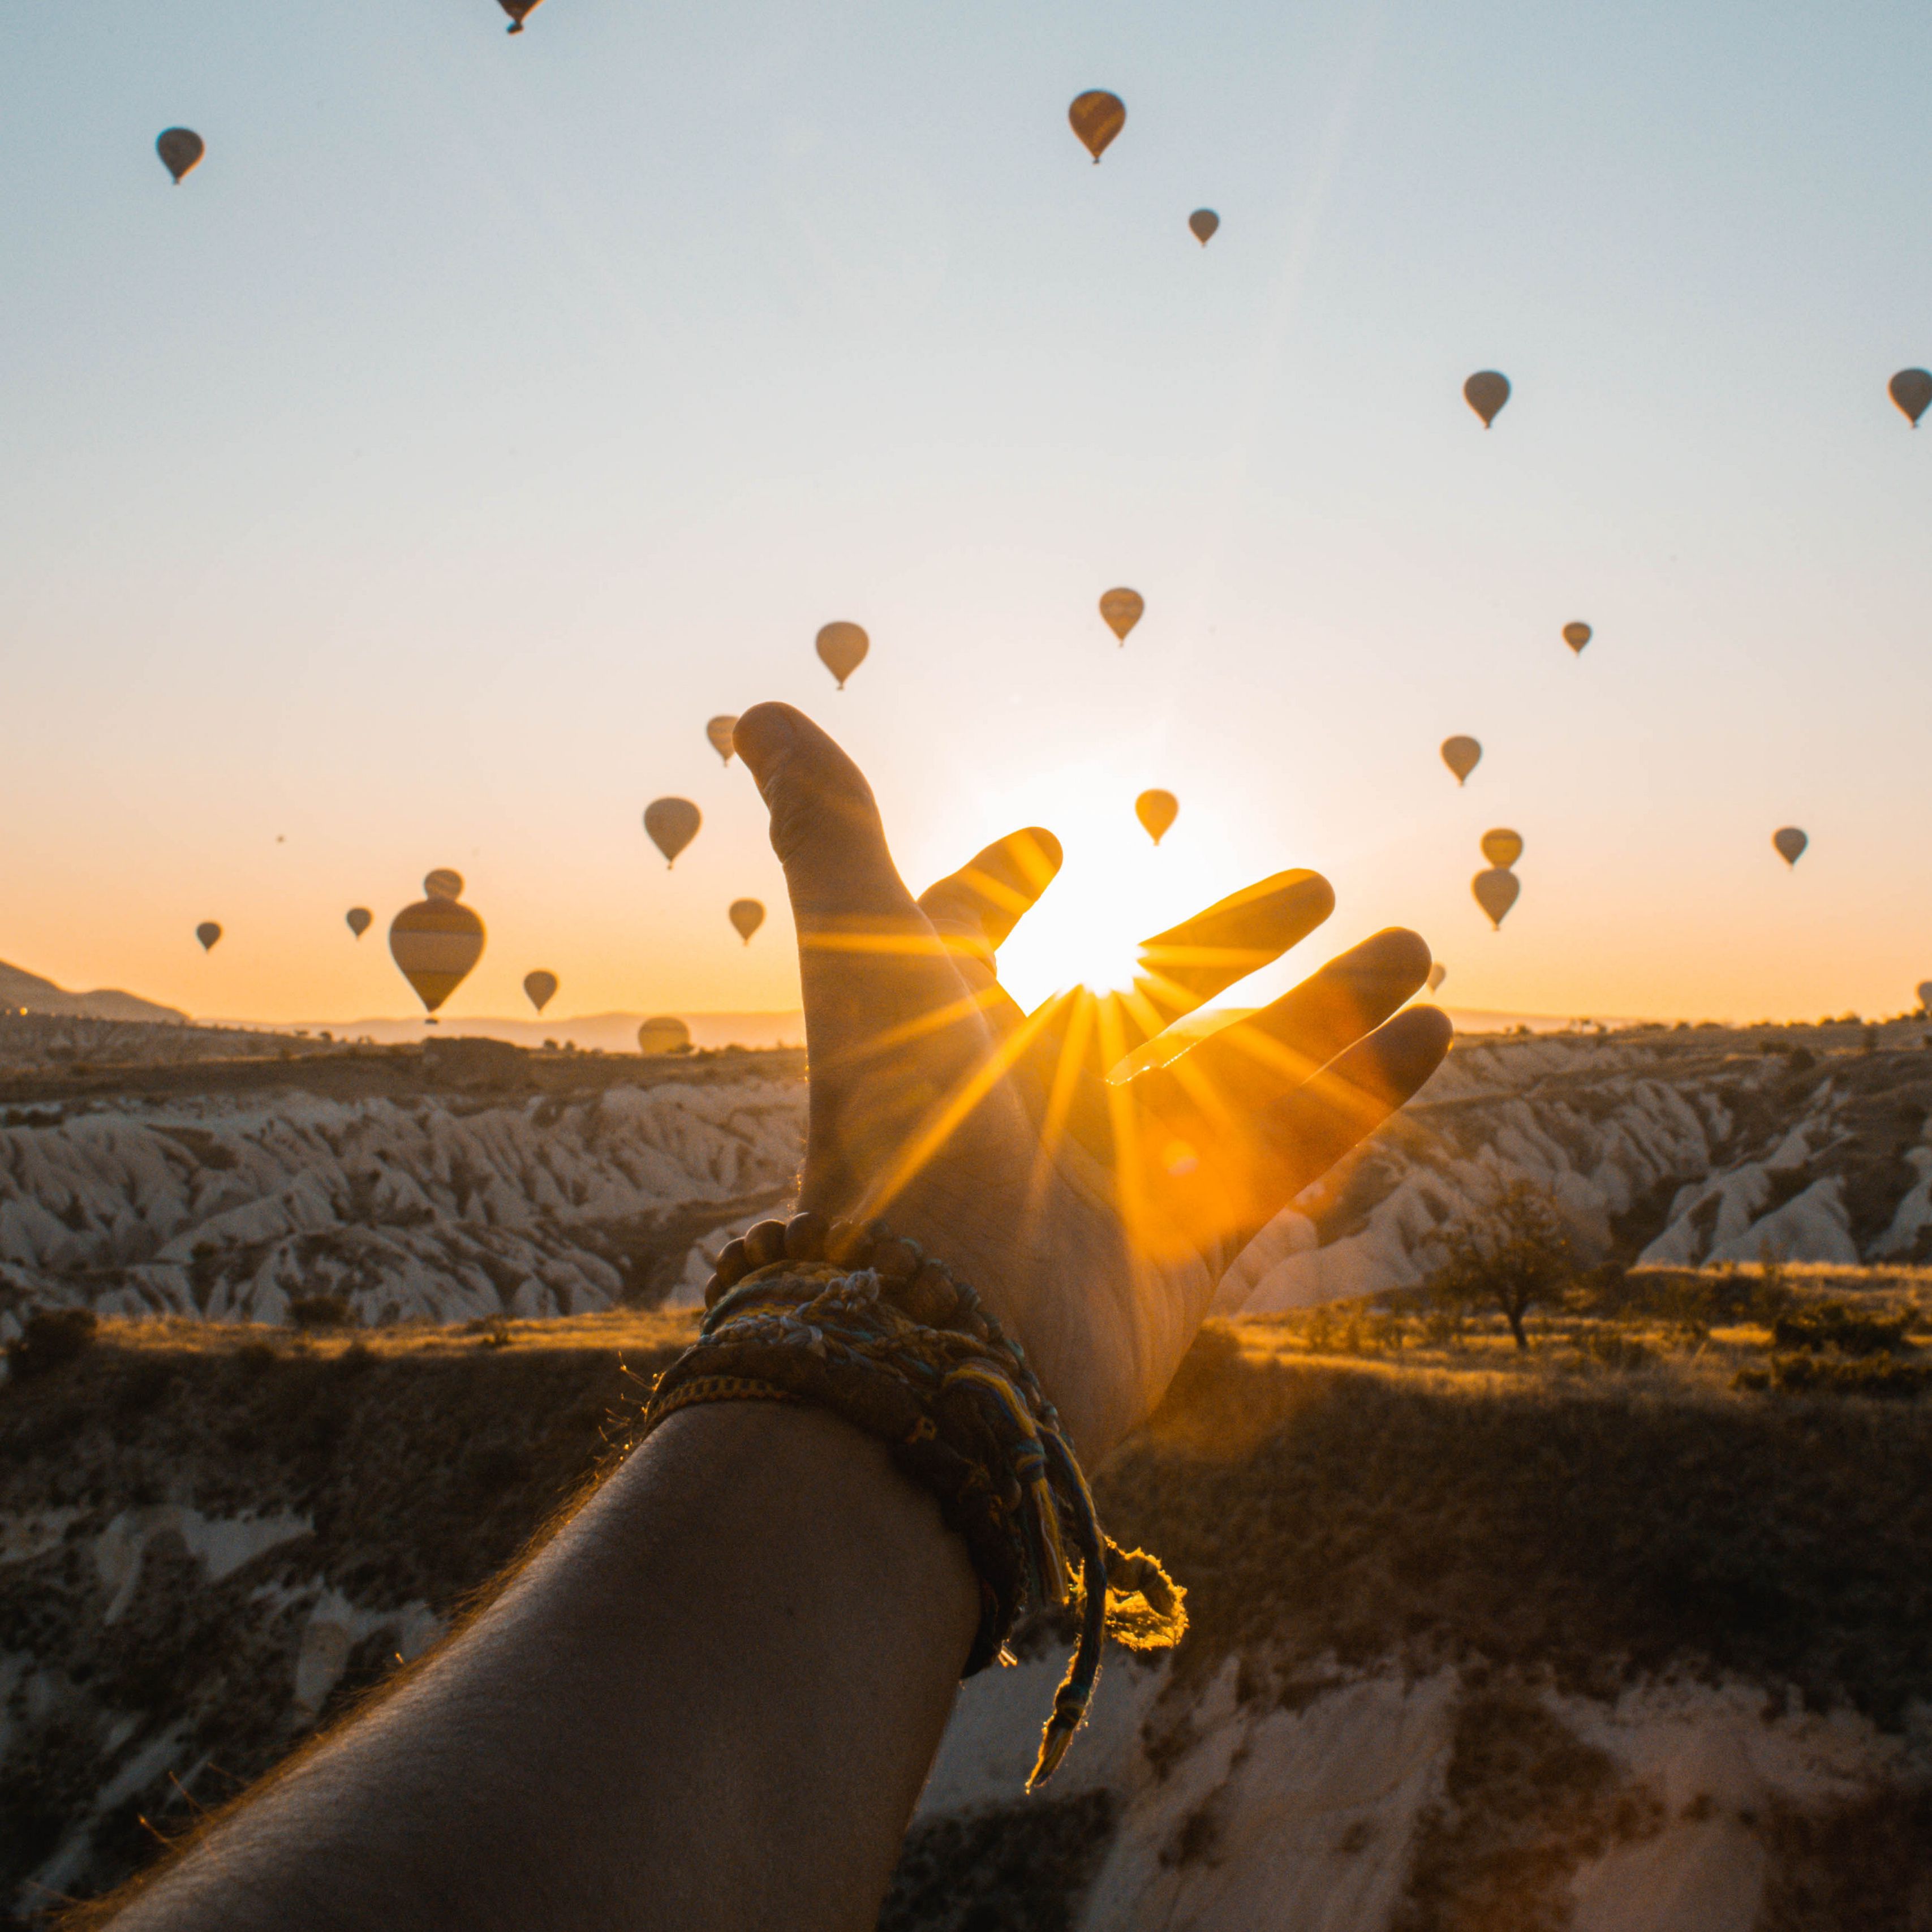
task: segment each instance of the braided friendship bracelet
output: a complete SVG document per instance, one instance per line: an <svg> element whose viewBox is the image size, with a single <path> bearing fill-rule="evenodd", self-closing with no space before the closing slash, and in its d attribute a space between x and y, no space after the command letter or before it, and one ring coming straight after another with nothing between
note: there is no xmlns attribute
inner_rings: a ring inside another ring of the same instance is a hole
<svg viewBox="0 0 1932 1932"><path fill-rule="evenodd" d="M1013 1658L1005 1642L1023 1610L1072 1605L1079 1612L1079 1636L1044 1731L1029 1790L1052 1774L1084 1718L1100 1667L1103 1636L1141 1651L1171 1647L1186 1630L1185 1594L1144 1552L1123 1552L1102 1534L1085 1478L1021 1346L981 1305L975 1291L910 1240L891 1237L881 1222L831 1222L810 1212L758 1224L723 1250L707 1289L700 1340L661 1376L643 1413L639 1438L677 1409L701 1403L747 1400L810 1403L828 1409L887 1444L898 1468L937 1496L945 1522L965 1540L980 1585L981 1617L963 1676Z"/></svg>

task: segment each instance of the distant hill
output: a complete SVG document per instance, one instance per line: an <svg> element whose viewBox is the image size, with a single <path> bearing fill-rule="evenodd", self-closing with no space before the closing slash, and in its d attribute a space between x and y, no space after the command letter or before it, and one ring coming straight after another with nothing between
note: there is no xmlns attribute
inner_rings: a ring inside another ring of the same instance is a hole
<svg viewBox="0 0 1932 1932"><path fill-rule="evenodd" d="M181 1022L188 1019L186 1013L118 990L109 989L80 993L67 992L48 980L0 962L0 1009L22 1010L31 1013L122 1021Z"/></svg>

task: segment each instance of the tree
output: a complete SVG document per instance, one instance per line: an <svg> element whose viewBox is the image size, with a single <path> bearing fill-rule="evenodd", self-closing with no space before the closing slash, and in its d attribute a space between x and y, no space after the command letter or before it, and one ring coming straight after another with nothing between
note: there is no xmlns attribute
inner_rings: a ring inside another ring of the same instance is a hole
<svg viewBox="0 0 1932 1932"><path fill-rule="evenodd" d="M1519 1349L1528 1348L1523 1318L1532 1307L1552 1302L1572 1278L1574 1271L1570 1245L1547 1193L1526 1180L1510 1182L1486 1212L1454 1222L1439 1237L1445 1258L1428 1283L1432 1295L1445 1304L1490 1306L1502 1313Z"/></svg>

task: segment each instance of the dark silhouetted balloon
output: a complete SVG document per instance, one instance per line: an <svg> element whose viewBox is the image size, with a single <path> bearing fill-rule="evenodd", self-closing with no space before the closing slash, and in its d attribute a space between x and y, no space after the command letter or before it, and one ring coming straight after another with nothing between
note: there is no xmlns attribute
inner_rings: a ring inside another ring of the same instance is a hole
<svg viewBox="0 0 1932 1932"><path fill-rule="evenodd" d="M728 918L747 946L764 920L766 913L762 903L754 899L744 898L733 902L728 910Z"/></svg>
<svg viewBox="0 0 1932 1932"><path fill-rule="evenodd" d="M1426 980L1426 990L1432 994L1439 989L1447 976L1447 967L1438 962L1432 964Z"/></svg>
<svg viewBox="0 0 1932 1932"><path fill-rule="evenodd" d="M698 808L688 800L668 796L653 801L644 811L644 824L646 832L667 860L668 868L696 836L703 821Z"/></svg>
<svg viewBox="0 0 1932 1932"><path fill-rule="evenodd" d="M1478 764L1482 756L1482 747L1473 737L1460 734L1447 738L1440 746L1440 754L1445 764L1462 785Z"/></svg>
<svg viewBox="0 0 1932 1932"><path fill-rule="evenodd" d="M1214 211L1204 208L1194 211L1188 218L1188 225L1190 230L1204 248L1217 230L1220 223L1220 218Z"/></svg>
<svg viewBox="0 0 1932 1932"><path fill-rule="evenodd" d="M1592 638L1593 632L1590 625L1580 622L1572 622L1564 626L1562 634L1564 640L1575 653L1580 654Z"/></svg>
<svg viewBox="0 0 1932 1932"><path fill-rule="evenodd" d="M223 928L218 922L208 921L198 925L195 930L195 935L206 952L210 950L222 936Z"/></svg>
<svg viewBox="0 0 1932 1932"><path fill-rule="evenodd" d="M1493 928L1498 928L1520 894L1520 882L1512 872L1499 867L1476 874L1472 882L1472 890L1480 908L1492 920Z"/></svg>
<svg viewBox="0 0 1932 1932"><path fill-rule="evenodd" d="M197 133L184 128L170 128L163 131L157 139L156 149L176 185L198 164L205 154L205 143Z"/></svg>
<svg viewBox="0 0 1932 1932"><path fill-rule="evenodd" d="M1082 93L1072 101L1069 110L1069 119L1073 130L1098 165L1102 154L1121 130L1126 118L1124 104L1114 94L1098 89Z"/></svg>
<svg viewBox="0 0 1932 1932"><path fill-rule="evenodd" d="M425 895L434 898L457 899L462 896L465 884L462 874L452 868L440 868L434 870L425 877L423 883Z"/></svg>
<svg viewBox="0 0 1932 1932"><path fill-rule="evenodd" d="M470 973L482 956L487 938L484 923L476 913L449 893L435 893L400 910L392 922L388 938L392 958L431 1016Z"/></svg>
<svg viewBox="0 0 1932 1932"><path fill-rule="evenodd" d="M1914 429L1929 406L1932 406L1932 372L1915 368L1900 370L1891 379L1888 386L1890 395L1898 408L1906 416Z"/></svg>
<svg viewBox="0 0 1932 1932"><path fill-rule="evenodd" d="M1099 601L1099 608L1102 617L1122 644L1140 620L1144 611L1144 602L1140 594L1130 588L1118 587L1104 592Z"/></svg>
<svg viewBox="0 0 1932 1932"><path fill-rule="evenodd" d="M713 717L708 721L705 728L708 740L727 766L731 762L734 750L733 735L736 720L736 715L723 714Z"/></svg>
<svg viewBox="0 0 1932 1932"><path fill-rule="evenodd" d="M1808 846L1808 836L1800 829L1788 826L1775 831L1772 841L1775 849L1789 866L1794 866Z"/></svg>
<svg viewBox="0 0 1932 1932"><path fill-rule="evenodd" d="M536 1010L540 1014L557 991L559 982L555 975L546 970L537 970L527 974L523 982L524 990Z"/></svg>
<svg viewBox="0 0 1932 1932"><path fill-rule="evenodd" d="M1480 841L1480 850L1492 867L1506 870L1513 866L1524 850L1524 842L1518 832L1505 828L1495 828L1484 833Z"/></svg>
<svg viewBox="0 0 1932 1932"><path fill-rule="evenodd" d="M1486 430L1510 398L1511 387L1507 377L1497 371L1481 371L1471 376L1465 382L1463 392L1466 401L1481 419Z"/></svg>
<svg viewBox="0 0 1932 1932"><path fill-rule="evenodd" d="M1175 821L1178 810L1178 801L1172 794L1162 789L1149 789L1138 796L1134 806L1137 817L1156 847Z"/></svg>
<svg viewBox="0 0 1932 1932"><path fill-rule="evenodd" d="M498 0L503 11L510 16L512 23L506 31L513 35L524 32L524 21L541 0Z"/></svg>
<svg viewBox="0 0 1932 1932"><path fill-rule="evenodd" d="M1932 980L1920 983L1916 989L1921 1010L1932 1015Z"/></svg>
<svg viewBox="0 0 1932 1932"><path fill-rule="evenodd" d="M359 940L373 922L373 915L368 908L358 907L350 909L346 916L346 921L355 938Z"/></svg>
<svg viewBox="0 0 1932 1932"><path fill-rule="evenodd" d="M638 1039L640 1053L648 1055L658 1055L689 1051L692 1040L688 1026L682 1019L674 1016L660 1016L646 1018L638 1028Z"/></svg>
<svg viewBox="0 0 1932 1932"><path fill-rule="evenodd" d="M843 690L846 682L866 657L870 646L867 632L856 623L838 620L824 626L817 634L816 647L818 654L836 679L838 689Z"/></svg>

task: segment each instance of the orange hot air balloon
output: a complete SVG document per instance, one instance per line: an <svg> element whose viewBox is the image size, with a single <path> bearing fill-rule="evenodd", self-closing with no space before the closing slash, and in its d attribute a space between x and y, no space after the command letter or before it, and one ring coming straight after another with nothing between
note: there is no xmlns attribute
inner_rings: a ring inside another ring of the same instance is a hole
<svg viewBox="0 0 1932 1932"><path fill-rule="evenodd" d="M1426 980L1426 989L1431 994L1439 989L1447 976L1447 967L1439 962L1432 964Z"/></svg>
<svg viewBox="0 0 1932 1932"><path fill-rule="evenodd" d="M1574 622L1564 625L1562 634L1564 640L1574 653L1580 654L1591 640L1593 635L1592 628L1588 624L1580 622Z"/></svg>
<svg viewBox="0 0 1932 1932"><path fill-rule="evenodd" d="M451 893L435 892L400 911L392 922L388 939L393 958L431 1017L474 968L485 947L486 931L480 916Z"/></svg>
<svg viewBox="0 0 1932 1932"><path fill-rule="evenodd" d="M754 899L744 898L733 902L728 909L728 919L747 946L764 920L766 911L762 903Z"/></svg>
<svg viewBox="0 0 1932 1932"><path fill-rule="evenodd" d="M842 691L847 680L865 659L869 650L869 638L862 627L848 621L836 621L822 626L816 638L817 653L834 676Z"/></svg>
<svg viewBox="0 0 1932 1932"><path fill-rule="evenodd" d="M1773 834L1772 842L1775 849L1790 866L1794 867L1808 846L1808 836L1802 830L1787 826Z"/></svg>
<svg viewBox="0 0 1932 1932"><path fill-rule="evenodd" d="M1156 847L1178 818L1178 801L1172 794L1163 789L1150 789L1138 795L1134 808L1137 817Z"/></svg>
<svg viewBox="0 0 1932 1932"><path fill-rule="evenodd" d="M1462 390L1467 403L1481 419L1486 430L1510 398L1512 388L1507 377L1497 371L1480 371L1467 378Z"/></svg>
<svg viewBox="0 0 1932 1932"><path fill-rule="evenodd" d="M1917 368L1900 370L1891 380L1888 388L1892 398L1915 430L1928 407L1932 406L1932 372Z"/></svg>
<svg viewBox="0 0 1932 1932"><path fill-rule="evenodd" d="M506 31L512 34L520 34L524 29L524 22L541 0L498 0L503 11L510 16L512 23Z"/></svg>
<svg viewBox="0 0 1932 1932"><path fill-rule="evenodd" d="M667 859L668 870L698 833L703 820L698 806L682 797L665 797L654 801L644 810L643 822L647 834Z"/></svg>
<svg viewBox="0 0 1932 1932"><path fill-rule="evenodd" d="M526 996L539 1016L557 990L559 983L556 975L546 970L536 970L526 975L523 985Z"/></svg>
<svg viewBox="0 0 1932 1932"><path fill-rule="evenodd" d="M346 921L355 938L359 940L373 922L373 914L367 908L357 907L350 909L346 916Z"/></svg>
<svg viewBox="0 0 1932 1932"><path fill-rule="evenodd" d="M731 761L734 753L734 734L736 722L736 715L722 714L709 719L705 728L707 740L727 766Z"/></svg>
<svg viewBox="0 0 1932 1932"><path fill-rule="evenodd" d="M1121 644L1141 620L1144 610L1144 601L1138 592L1126 587L1117 587L1103 593L1099 601L1100 612Z"/></svg>
<svg viewBox="0 0 1932 1932"><path fill-rule="evenodd" d="M464 880L462 874L452 868L439 868L429 873L423 881L424 892L430 898L454 899L460 898L464 889Z"/></svg>
<svg viewBox="0 0 1932 1932"><path fill-rule="evenodd" d="M688 1052L692 1043L688 1028L682 1020L674 1016L661 1016L647 1018L638 1027L639 1052L650 1056Z"/></svg>
<svg viewBox="0 0 1932 1932"><path fill-rule="evenodd" d="M176 185L199 164L205 153L205 144L200 135L189 128L176 127L163 130L156 140L156 150Z"/></svg>
<svg viewBox="0 0 1932 1932"><path fill-rule="evenodd" d="M1510 829L1498 828L1486 832L1480 842L1483 855L1492 866L1504 871L1513 866L1524 850L1524 842L1520 835Z"/></svg>
<svg viewBox="0 0 1932 1932"><path fill-rule="evenodd" d="M1521 884L1512 871L1497 867L1475 874L1472 884L1472 890L1480 908L1492 920L1493 928L1498 930L1519 896Z"/></svg>
<svg viewBox="0 0 1932 1932"><path fill-rule="evenodd" d="M1075 133L1091 154L1096 166L1102 153L1122 130L1126 117L1125 105L1116 95L1102 90L1090 90L1077 96L1069 108L1069 121Z"/></svg>
<svg viewBox="0 0 1932 1932"><path fill-rule="evenodd" d="M1196 210L1188 218L1188 227L1204 248L1220 226L1220 218L1214 211L1204 208Z"/></svg>
<svg viewBox="0 0 1932 1932"><path fill-rule="evenodd" d="M195 935L206 952L211 950L222 937L223 928L218 922L207 921L198 925L195 930Z"/></svg>
<svg viewBox="0 0 1932 1932"><path fill-rule="evenodd" d="M1444 740L1440 748L1440 754L1445 764L1458 780L1459 786L1464 784L1481 758L1483 751L1479 742L1466 735L1456 735Z"/></svg>

